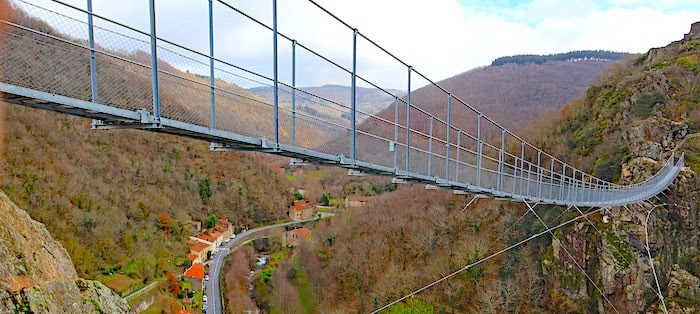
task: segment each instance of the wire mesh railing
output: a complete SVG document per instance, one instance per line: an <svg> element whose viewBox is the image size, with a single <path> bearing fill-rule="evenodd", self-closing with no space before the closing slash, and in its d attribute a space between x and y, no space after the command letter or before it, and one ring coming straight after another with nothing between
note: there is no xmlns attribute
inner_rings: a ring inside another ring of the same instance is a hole
<svg viewBox="0 0 700 314"><path fill-rule="evenodd" d="M677 164L671 158L657 174L642 183L624 186L605 181L577 169L525 141L424 75L366 36L313 1L307 2L348 29L347 38L352 42L351 63L322 54L277 29L276 0L271 0L274 12L272 26L233 4L223 0L201 1L209 5L209 52L205 53L157 36L155 32L156 4L150 0L150 32L142 31L92 12L90 0L87 11L57 0L51 1L74 13L69 16L20 0L11 2L18 14L2 23L8 26L0 32L8 44L0 50L0 78L2 82L128 110L146 110L156 117L267 140L280 152L286 147L299 148L329 156L343 156L343 166L388 169L398 177L503 197L559 204L610 205L634 202L654 195L670 184L683 164L682 155ZM216 8L233 14L257 27L257 32L269 32L273 53L269 65L274 75L264 75L251 68L215 57L213 12ZM296 86L301 70L310 67L345 79L350 87L332 100ZM369 51L363 55L381 54L388 64L386 69L406 84L406 95L400 95L376 82L377 69L358 66L358 47ZM385 109L374 115L358 107L357 89L361 86L372 88L393 100ZM279 45L291 48L289 78L279 79ZM417 85L444 105L428 107L422 105L414 92Z"/></svg>

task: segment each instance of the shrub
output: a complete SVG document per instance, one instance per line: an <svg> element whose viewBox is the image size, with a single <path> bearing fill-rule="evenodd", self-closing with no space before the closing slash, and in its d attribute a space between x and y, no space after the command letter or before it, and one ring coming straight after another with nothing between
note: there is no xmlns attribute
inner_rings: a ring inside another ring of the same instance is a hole
<svg viewBox="0 0 700 314"><path fill-rule="evenodd" d="M211 197L212 196L211 181L209 178L206 178L198 180L199 194L202 199Z"/></svg>
<svg viewBox="0 0 700 314"><path fill-rule="evenodd" d="M636 100L632 106L632 113L639 117L645 118L649 117L653 115L656 104L665 104L668 100L665 94L658 92L647 93L649 92L642 93L638 96Z"/></svg>
<svg viewBox="0 0 700 314"><path fill-rule="evenodd" d="M692 72L700 72L700 57L696 55L684 55L686 56L681 56L676 59L676 63L681 66Z"/></svg>
<svg viewBox="0 0 700 314"><path fill-rule="evenodd" d="M216 226L218 219L216 215L212 214L213 215L208 216L206 220L206 224L207 228L213 228Z"/></svg>
<svg viewBox="0 0 700 314"><path fill-rule="evenodd" d="M329 206L330 200L330 198L328 194L324 193L321 197L320 196L319 203L324 206Z"/></svg>
<svg viewBox="0 0 700 314"><path fill-rule="evenodd" d="M625 150L620 145L614 144L608 144L603 150L603 151L596 159L593 171L596 176L603 180L612 181L619 179L621 171L621 165L625 158Z"/></svg>

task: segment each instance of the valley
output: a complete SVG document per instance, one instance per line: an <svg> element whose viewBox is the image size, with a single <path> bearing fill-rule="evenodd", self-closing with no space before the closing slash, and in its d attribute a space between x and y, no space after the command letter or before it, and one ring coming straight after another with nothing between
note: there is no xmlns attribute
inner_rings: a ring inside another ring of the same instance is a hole
<svg viewBox="0 0 700 314"><path fill-rule="evenodd" d="M286 84L275 108L274 87L259 82L253 87L222 67L210 90L208 77L185 68L174 48L159 47L161 117L207 129L262 139L260 148L227 147L227 151L213 151L211 144L185 132L178 136L131 125L114 129L96 129L89 119L17 105L11 93L0 98L0 270L7 278L0 287L0 312L31 313L250 313L363 313L385 308L388 313L474 313L478 312L563 313L646 312L694 313L700 310L700 119L700 23L695 23L682 39L637 55L602 50L500 57L491 63L441 80L437 83L496 121L579 172L581 187L594 186L593 176L619 186L640 184L655 174L672 155L685 163L672 184L640 203L601 207L560 206L504 194L500 197L477 195L427 180L404 175L378 176L365 173L353 164L293 158L274 144L274 117L282 113L277 125L281 140L302 150L345 157L351 144L348 113L337 108L350 106L351 87L331 84L296 89L295 110ZM21 1L0 2L0 83L44 89L51 94L91 102L90 65L83 46L87 41L64 30L85 24ZM447 132L432 128L433 119L448 119L445 93L433 84L411 88L411 104L435 116L406 118L406 91L390 89L400 100L375 88L357 88L357 109L374 116L358 115L358 159L391 167L390 149L366 138L374 136L392 139L397 129L375 123L405 117L415 130L431 135L413 142L415 148L427 147ZM98 39L96 56L100 102L118 109L147 110L153 103L148 51L112 49ZM116 42L147 45L146 41L97 27ZM454 110L450 119L453 124L477 129L465 111ZM38 11L67 22L53 25L36 16ZM493 153L494 160L516 164L517 159ZM465 151L472 148L454 139L447 143ZM540 155L523 150L523 157L533 160ZM289 122L297 110L300 123ZM411 162L431 163L419 156Z"/></svg>

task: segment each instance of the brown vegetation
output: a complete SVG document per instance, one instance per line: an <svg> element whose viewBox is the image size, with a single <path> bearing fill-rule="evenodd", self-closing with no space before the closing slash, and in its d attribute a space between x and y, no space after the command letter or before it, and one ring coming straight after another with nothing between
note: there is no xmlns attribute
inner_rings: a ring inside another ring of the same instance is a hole
<svg viewBox="0 0 700 314"><path fill-rule="evenodd" d="M497 202L482 201L476 208L462 213L463 198L441 191L426 191L421 188L405 188L381 197L378 202L361 210L343 212L332 221L323 223L314 237L313 250L301 249L301 266L311 283L311 288L325 309L348 309L363 312L373 309L416 288L482 257L523 235L526 230L516 228L502 238L497 238L515 219L521 209L508 208ZM540 290L539 274L531 246L513 253L525 262L517 263L507 258L500 258L481 265L423 294L419 298L430 304L445 306L444 310L477 311L487 308L497 312L537 308L541 300L531 294Z"/></svg>
<svg viewBox="0 0 700 314"><path fill-rule="evenodd" d="M463 213L459 210L464 200L440 191L427 191L417 188L403 188L380 198L379 202L361 210L343 212L332 221L324 222L315 233L311 254L302 250L302 261L309 273L320 274L313 279L324 290L317 292L324 308L364 312L385 304L487 254L541 230L542 226L529 215L503 238L497 238L524 211L511 203L484 201ZM601 287L620 311L629 312L658 307L652 303L653 293L644 280L653 280L645 267L647 258L637 241L641 232L637 213L625 218L627 210L613 208L614 223L606 225L595 219L592 223L605 230L601 233L583 223L555 232L561 243L546 235L524 246L446 280L397 307L398 311L421 309L451 312L592 312L613 310L571 261L577 260ZM650 154L659 161L672 150L683 150L689 167L697 169L700 164L698 145L683 131L697 132L697 111L700 106L700 71L695 60L700 51L700 44L696 40L675 43L624 63L618 63L587 89L584 96L525 129L526 136L533 143L580 168L610 180L617 180L624 165L639 154ZM671 201L686 205L687 209L667 207L654 220L655 252L663 287L671 265L679 264L697 277L698 236L697 213L698 200L697 179L692 173L685 172L668 194ZM538 206L537 212L551 226L563 208ZM641 141L656 143L660 148L658 155L639 149ZM683 300L691 313L698 300L693 298ZM572 252L574 259L563 254L562 246ZM638 174L633 180L641 180L652 173ZM557 219L566 220L570 212Z"/></svg>
<svg viewBox="0 0 700 314"><path fill-rule="evenodd" d="M255 256L252 247L248 246L244 246L237 249L228 256L226 260L224 277L225 285L226 308L228 313L242 313L246 311L254 311L256 307L255 303L250 299L248 288L248 277L254 265Z"/></svg>
<svg viewBox="0 0 700 314"><path fill-rule="evenodd" d="M248 226L283 218L288 201L284 178L277 175L256 155L233 153L211 153L207 143L165 135L132 130L114 131L90 131L90 121L59 114L3 105L5 130L3 134L0 185L12 200L26 209L34 219L44 223L69 252L80 275L89 278L118 271L144 282L159 277L185 263L186 241L190 233L189 220L202 219L211 214L228 218L239 226ZM18 36L6 41L0 48L0 75L3 81L30 87L39 86L50 87L48 91L88 100L90 94L87 76L87 51L55 40L34 41L40 36L13 28L7 30ZM100 75L101 101L124 108L136 109L150 104L150 79L143 75L144 69L102 56L97 61ZM161 94L166 114L181 114L201 122L205 113L193 104L208 104L208 99L195 91L188 97L176 93L184 88L164 80ZM44 23L15 10L4 11L17 23L58 36L64 36ZM137 61L149 58L141 52L123 53L125 58ZM197 80L202 80L163 63L163 69ZM222 100L222 109L238 106L238 102ZM256 116L252 107L242 112ZM225 88L238 88L221 81ZM84 45L81 40L67 39ZM228 113L220 115L225 122Z"/></svg>

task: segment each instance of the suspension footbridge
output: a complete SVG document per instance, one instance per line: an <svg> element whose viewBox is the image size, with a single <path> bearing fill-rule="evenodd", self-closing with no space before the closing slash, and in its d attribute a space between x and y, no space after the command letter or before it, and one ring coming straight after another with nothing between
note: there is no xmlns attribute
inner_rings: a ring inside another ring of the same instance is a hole
<svg viewBox="0 0 700 314"><path fill-rule="evenodd" d="M296 158L309 162L338 166L365 173L392 176L398 180L526 203L598 208L639 203L655 196L668 188L684 166L683 156L671 156L655 175L637 184L621 185L603 180L576 168L524 140L498 123L312 0L308 1L309 10L317 10L342 29L338 37L346 36L349 49L343 57L326 56L278 27L277 0L271 0L272 19L269 24L225 0L210 0L191 4L208 8L208 50L203 52L192 43L172 41L158 35L157 27L158 8L154 0L149 1L148 30L142 30L93 12L90 0L85 8L55 0L50 0L51 8L19 0L10 2L20 13L0 15L0 90L8 103L93 119L94 129L140 129L189 137L210 142L213 151L255 151ZM223 30L216 28L214 18L229 13L257 28L256 33L269 37L270 56L268 65L271 75L266 75L256 66L249 66L218 57L215 50L219 45L214 34ZM347 102L326 98L297 86L298 74L310 71L334 71L345 76L350 87ZM405 96L383 87L359 66L369 51L387 58L387 68L397 69L397 80L406 81ZM374 88L395 100L385 109L375 115L358 106L357 89L362 86ZM410 98L416 87L429 88L444 99L444 110L432 113ZM324 113L330 111L344 118L335 119ZM282 79L280 73L282 63L288 76ZM329 134L329 139L319 140L319 133ZM255 89L265 91L268 95L250 93Z"/></svg>

